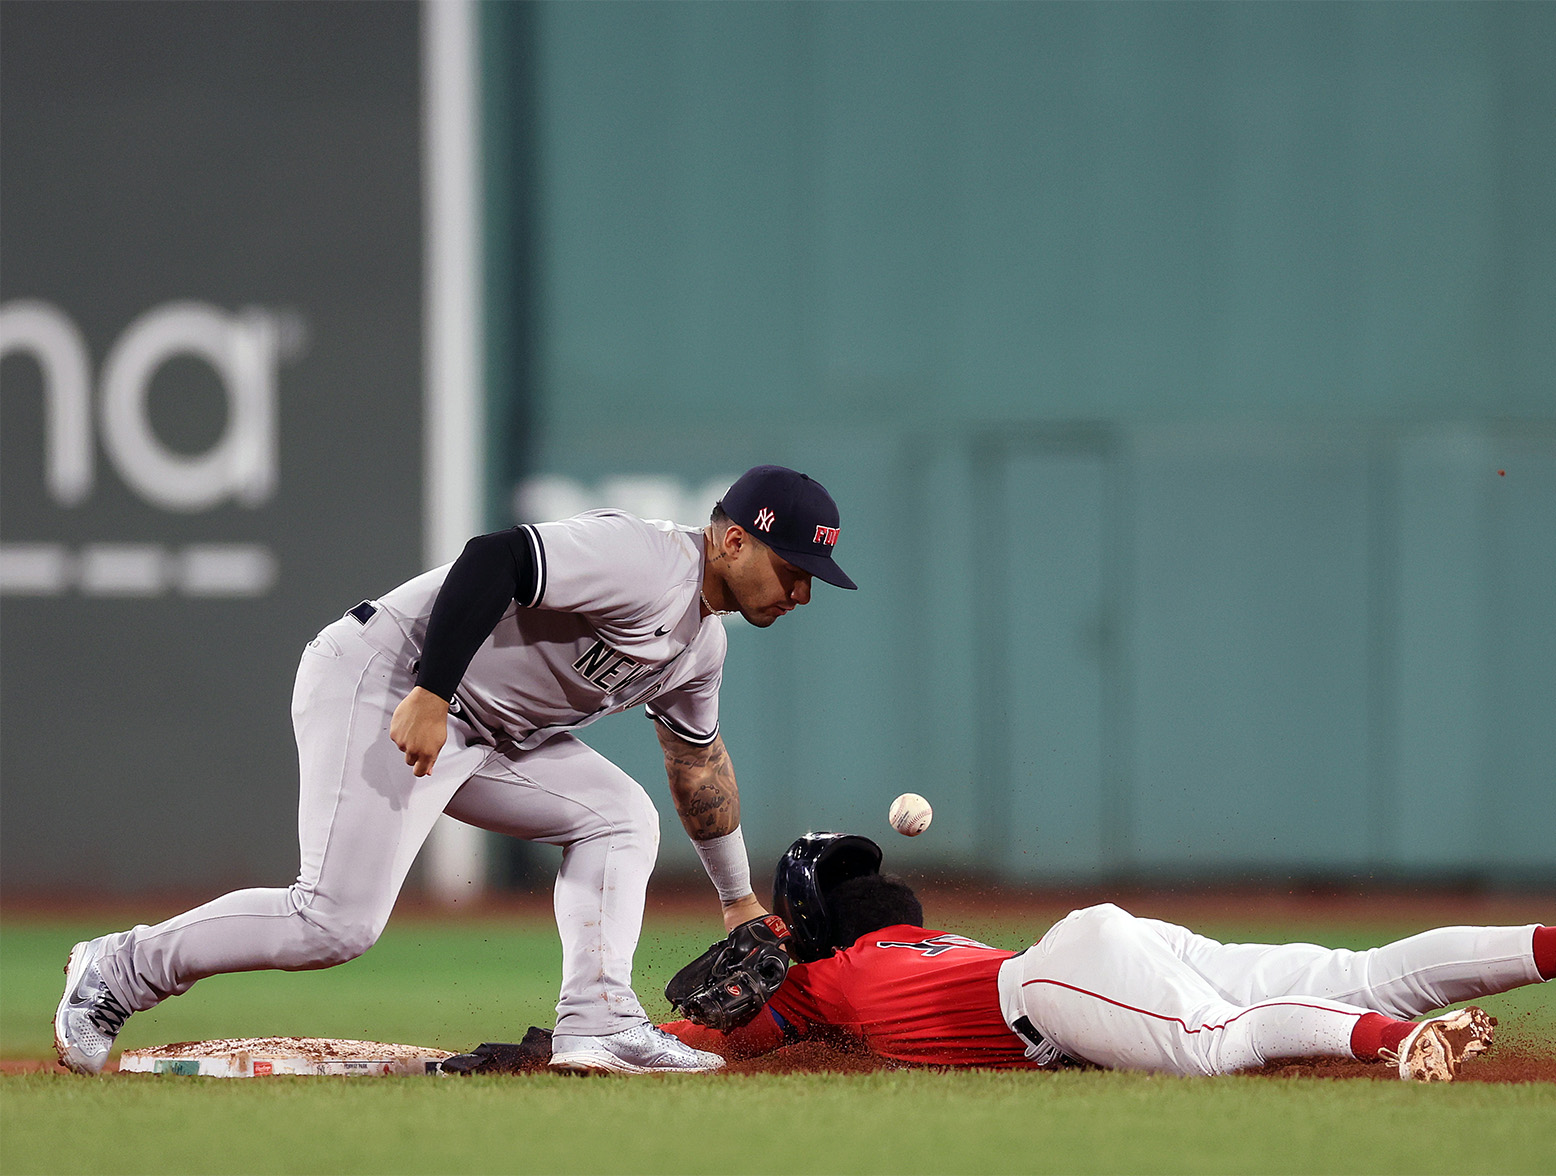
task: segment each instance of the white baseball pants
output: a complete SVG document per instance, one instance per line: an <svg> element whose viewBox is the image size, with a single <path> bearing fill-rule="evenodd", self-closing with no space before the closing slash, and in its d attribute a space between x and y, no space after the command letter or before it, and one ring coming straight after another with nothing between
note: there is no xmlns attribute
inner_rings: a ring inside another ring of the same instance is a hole
<svg viewBox="0 0 1556 1176"><path fill-rule="evenodd" d="M139 926L111 937L101 966L111 990L133 1010L143 1010L211 975L268 968L299 970L332 966L362 955L381 934L411 865L440 813L507 835L563 847L553 901L563 949L562 989L557 1008L557 1032L586 1035L609 1034L647 1018L631 987L632 960L641 930L646 887L660 843L658 819L652 800L634 780L575 738L561 733L530 752L494 748L452 717L447 742L431 774L417 778L387 734L393 710L414 685L409 653L391 619L381 610L365 626L348 616L327 626L303 653L291 707L300 761L299 839L302 865L296 882L287 888L239 890L155 926Z"/></svg>
<svg viewBox="0 0 1556 1176"><path fill-rule="evenodd" d="M1453 1004L1541 981L1532 954L1533 928L1453 927L1434 930L1364 952L1307 945L1222 944L1170 923L1134 917L1112 903L1072 911L1031 948L1003 964L998 978L1002 1012L1011 1027L1023 1015L1060 1052L1104 1067L1194 1075L1222 1074L1259 1066L1271 1060L1312 1057L1351 1058L1350 1038L1357 1019L1369 1011L1409 1020Z"/></svg>

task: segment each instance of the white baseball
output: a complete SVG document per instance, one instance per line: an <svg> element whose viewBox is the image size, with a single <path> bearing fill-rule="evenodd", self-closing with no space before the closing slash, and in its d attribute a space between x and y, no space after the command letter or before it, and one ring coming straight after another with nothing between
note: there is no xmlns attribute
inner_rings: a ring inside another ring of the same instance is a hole
<svg viewBox="0 0 1556 1176"><path fill-rule="evenodd" d="M919 835L929 827L933 813L932 807L924 797L915 793L906 793L899 796L892 802L889 812L888 819L891 826L903 835L911 837Z"/></svg>

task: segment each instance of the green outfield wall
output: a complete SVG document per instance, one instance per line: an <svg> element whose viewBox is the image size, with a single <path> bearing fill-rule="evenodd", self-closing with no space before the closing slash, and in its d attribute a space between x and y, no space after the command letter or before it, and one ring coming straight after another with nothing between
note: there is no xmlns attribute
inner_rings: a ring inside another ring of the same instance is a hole
<svg viewBox="0 0 1556 1176"><path fill-rule="evenodd" d="M507 36L533 65L532 147L531 334L493 346L519 349L524 378L493 382L494 403L526 397L527 475L493 490L521 518L610 503L695 523L722 482L758 460L798 465L831 487L843 508L840 556L862 591L830 591L768 632L731 628L723 714L758 858L809 826L884 834L888 800L913 789L937 804L930 834L892 847L898 862L989 868L1030 880L1159 875L1556 877L1556 218L1556 6L1535 4L602 4L541 4L522 22L487 17L488 58ZM645 721L630 717L600 727L594 742L644 779L665 810L665 861L688 864ZM501 103L488 107L487 138L506 134ZM505 201L492 201L488 232L503 232Z"/></svg>
<svg viewBox="0 0 1556 1176"><path fill-rule="evenodd" d="M436 562L480 470L490 527L608 504L692 523L747 465L783 461L822 480L842 504L841 559L862 590L830 590L766 632L732 625L722 711L758 872L803 828L843 827L891 839L894 862L1034 880L1417 877L1556 885L1556 173L1556 4L572 3L129 1L0 5L0 875L7 896L284 885L296 870L296 764L287 708L299 652L324 623ZM640 778L663 810L665 867L698 870L672 812L649 723L635 714L590 728L590 740ZM934 827L910 843L887 832L888 801L911 789L936 804ZM465 109L465 28L479 28L479 127L440 114ZM492 873L536 879L536 854L492 854Z"/></svg>

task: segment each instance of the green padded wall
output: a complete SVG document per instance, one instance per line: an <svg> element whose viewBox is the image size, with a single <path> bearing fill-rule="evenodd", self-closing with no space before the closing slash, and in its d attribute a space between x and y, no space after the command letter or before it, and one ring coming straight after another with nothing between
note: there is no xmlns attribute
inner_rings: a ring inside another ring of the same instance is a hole
<svg viewBox="0 0 1556 1176"><path fill-rule="evenodd" d="M608 503L696 519L715 483L760 460L801 466L832 488L844 511L840 558L862 586L858 595L829 591L770 631L732 630L724 732L743 784L747 830L760 861L806 827L846 827L886 838L894 860L996 871L1016 878L1405 874L1556 878L1549 834L1556 805L1556 18L1553 5L706 4L544 4L536 11L536 338L531 481L512 495L519 515ZM690 861L659 780L658 750L641 719L598 727L597 745L626 764L662 802L667 862ZM911 788L937 804L934 828L914 843L892 838L883 820L890 798Z"/></svg>

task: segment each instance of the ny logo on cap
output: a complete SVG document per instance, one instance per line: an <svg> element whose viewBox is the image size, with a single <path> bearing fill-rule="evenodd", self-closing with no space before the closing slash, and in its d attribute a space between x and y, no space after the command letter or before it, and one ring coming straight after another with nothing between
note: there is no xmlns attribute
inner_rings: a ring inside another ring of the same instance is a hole
<svg viewBox="0 0 1556 1176"><path fill-rule="evenodd" d="M755 520L756 527L766 532L770 531L776 520L775 514L769 508L763 508L758 513Z"/></svg>

